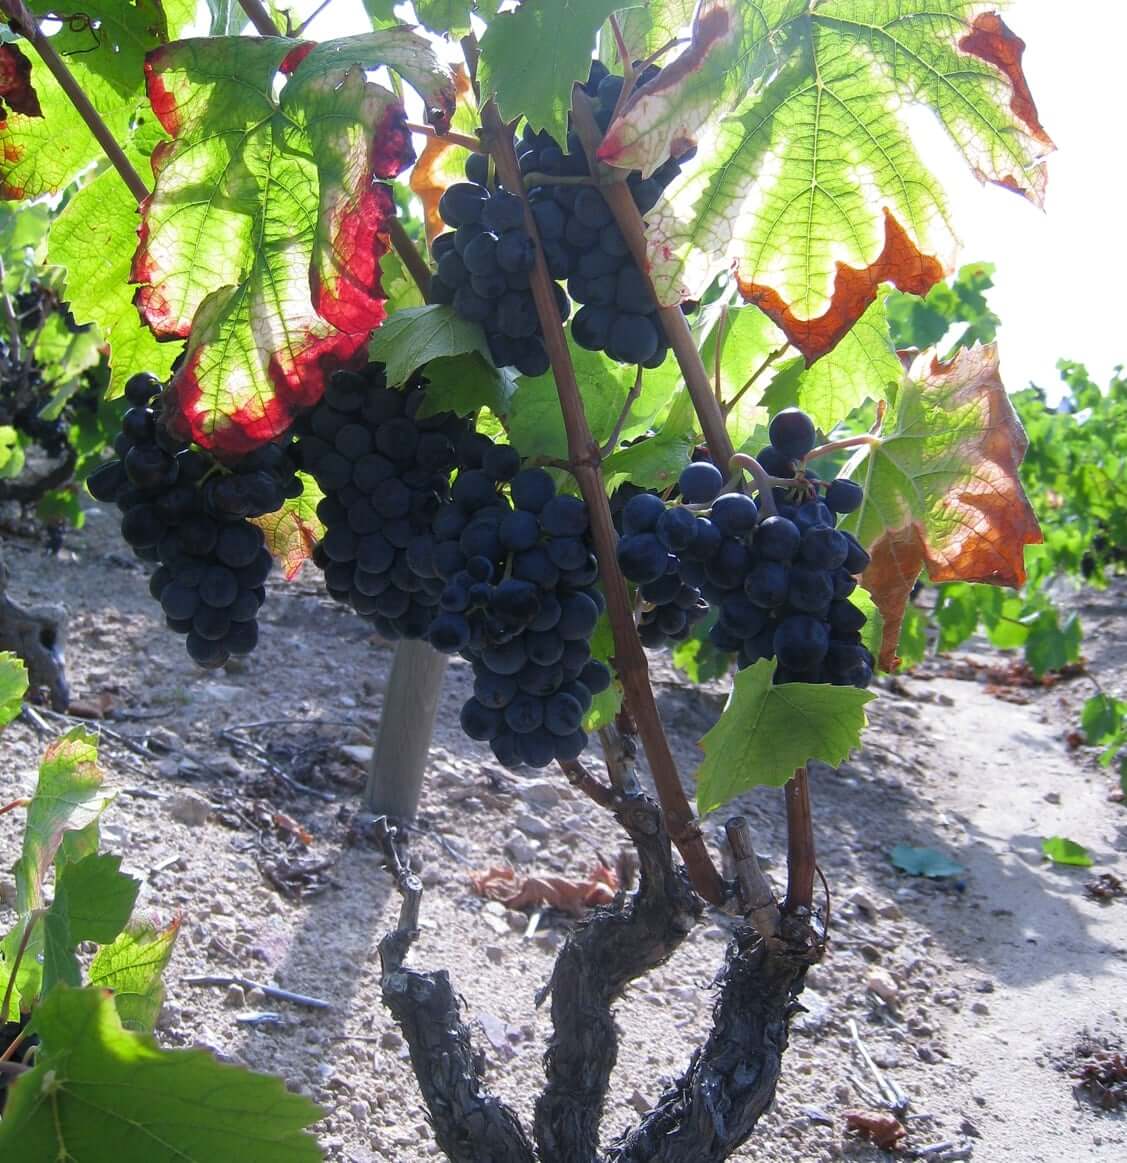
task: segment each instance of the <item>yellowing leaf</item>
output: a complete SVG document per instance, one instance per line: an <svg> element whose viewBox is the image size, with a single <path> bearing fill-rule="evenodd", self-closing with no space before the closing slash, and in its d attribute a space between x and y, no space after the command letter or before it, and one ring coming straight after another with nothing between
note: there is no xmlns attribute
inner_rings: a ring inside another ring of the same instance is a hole
<svg viewBox="0 0 1127 1163"><path fill-rule="evenodd" d="M800 683L772 684L776 662L764 659L737 673L729 701L719 721L699 742L706 756L697 773L697 801L700 812L710 812L755 786L783 786L799 767L815 759L837 766L857 746L867 719L863 707L876 696L872 693L851 687Z"/></svg>

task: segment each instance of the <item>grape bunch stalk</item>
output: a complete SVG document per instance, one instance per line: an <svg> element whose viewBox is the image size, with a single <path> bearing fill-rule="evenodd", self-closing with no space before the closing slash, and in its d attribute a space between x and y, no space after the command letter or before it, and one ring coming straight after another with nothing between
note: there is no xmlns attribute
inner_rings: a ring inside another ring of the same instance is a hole
<svg viewBox="0 0 1127 1163"><path fill-rule="evenodd" d="M473 664L474 694L462 707L461 726L472 739L488 742L499 761L509 767L542 767L554 761L576 760L589 742L582 725L595 695L609 688L611 677L607 667L591 657L590 640L604 603L597 586L598 566L590 547L587 509L579 498L558 494L550 474L539 468L521 468L521 456L510 446L496 443L476 433L460 445L460 467L449 498L435 515L429 559L444 584L439 599L441 610L429 628L428 641L443 653L459 653Z"/></svg>
<svg viewBox="0 0 1127 1163"><path fill-rule="evenodd" d="M741 669L763 659L777 659L775 683L802 682L866 687L872 679L874 658L861 640L866 614L849 599L870 557L851 532L837 528L837 518L856 511L863 502L863 489L844 477L823 483L803 462L816 446L814 422L798 409L787 409L774 417L769 430L771 443L756 456L756 471L767 484L754 498L737 487L729 489L724 474L707 459L688 464L678 479L679 503L668 506L650 493L631 497L621 512L625 535L618 544L618 559L625 577L639 585L642 598L663 596L656 589L675 575L684 586L695 587L720 616L707 633L715 648L735 655Z"/></svg>
<svg viewBox="0 0 1127 1163"><path fill-rule="evenodd" d="M149 581L150 594L160 603L170 630L185 635L188 655L207 669L222 666L233 656L249 655L258 642L257 614L265 598L264 584L273 564L261 529L248 519L274 512L302 490L288 448L282 444L264 444L232 467L222 466L212 455L171 436L160 423L160 379L146 372L129 378L124 392L131 407L125 412L113 447L118 456L91 473L86 485L95 500L115 503L122 513L121 534L141 561L158 564Z"/></svg>
<svg viewBox="0 0 1127 1163"><path fill-rule="evenodd" d="M517 155L548 266L562 319L568 320L572 300L581 305L570 325L574 342L592 351L604 351L617 362L655 368L666 360L668 345L647 279L639 269L603 195L592 180L590 166L578 134L571 129L563 146L547 133L524 126ZM432 302L451 304L460 317L483 325L493 361L498 367L513 366L525 376L545 375L549 365L528 280L535 261L535 245L526 228L521 198L490 179L489 158L475 153L466 164L467 181L450 186L439 201L439 214L452 230L437 237L431 249L438 268L431 285ZM595 123L605 133L626 81L596 61L582 89L591 102ZM625 180L642 215L654 208L667 185L678 175L683 157L666 161L648 179L634 171ZM638 77L639 86L649 83L661 70L651 64ZM566 279L567 293L559 285Z"/></svg>

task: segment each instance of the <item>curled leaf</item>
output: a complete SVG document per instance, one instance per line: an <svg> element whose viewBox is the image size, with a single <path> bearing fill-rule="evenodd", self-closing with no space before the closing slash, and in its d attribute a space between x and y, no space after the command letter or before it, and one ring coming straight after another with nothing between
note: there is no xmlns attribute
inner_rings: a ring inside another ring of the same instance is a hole
<svg viewBox="0 0 1127 1163"><path fill-rule="evenodd" d="M31 81L31 62L16 43L2 43L0 47L0 102L0 118L3 117L3 105L18 113L33 117L43 116L37 95Z"/></svg>

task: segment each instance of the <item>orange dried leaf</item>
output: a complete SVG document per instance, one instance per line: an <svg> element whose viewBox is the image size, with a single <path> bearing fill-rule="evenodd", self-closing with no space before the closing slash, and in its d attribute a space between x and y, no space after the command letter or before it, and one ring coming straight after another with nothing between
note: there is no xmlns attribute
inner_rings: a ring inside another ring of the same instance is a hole
<svg viewBox="0 0 1127 1163"><path fill-rule="evenodd" d="M585 880L579 881L560 876L519 876L513 869L496 867L469 873L470 883L475 893L485 899L499 901L512 910L521 910L532 907L552 907L575 916L581 915L586 908L611 904L618 889L618 877L613 869L598 863Z"/></svg>
<svg viewBox="0 0 1127 1163"><path fill-rule="evenodd" d="M885 621L879 663L888 670L895 665L895 649L910 591L924 566L933 582L969 581L1019 587L1025 579L1024 547L1042 540L1037 520L1017 474L1029 442L1000 380L996 346L990 345L961 351L947 364L925 354L914 365L877 444L861 451L848 466L846 473L865 483L866 501L849 520L849 525L873 557L863 579Z"/></svg>
<svg viewBox="0 0 1127 1163"><path fill-rule="evenodd" d="M849 1110L844 1113L846 1131L865 1139L881 1149L888 1150L897 1150L907 1135L907 1130L890 1112L867 1110Z"/></svg>
<svg viewBox="0 0 1127 1163"><path fill-rule="evenodd" d="M436 237L447 229L438 212L438 204L442 195L451 184L464 180L464 167L470 151L445 137L436 135L428 138L426 145L410 173L410 189L422 200L428 245ZM460 65L455 68L455 82L457 105L450 127L472 134L477 122L476 100L470 80L464 68Z"/></svg>

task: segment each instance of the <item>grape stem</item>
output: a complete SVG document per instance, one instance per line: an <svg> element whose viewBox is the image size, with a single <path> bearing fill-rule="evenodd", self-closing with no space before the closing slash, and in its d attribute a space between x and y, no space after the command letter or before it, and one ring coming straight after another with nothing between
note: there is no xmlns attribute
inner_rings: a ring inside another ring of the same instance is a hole
<svg viewBox="0 0 1127 1163"><path fill-rule="evenodd" d="M728 463L731 468L747 471L753 478L759 490L760 500L759 505L761 510L769 516L776 516L778 512L773 493L774 487L793 487L793 479L777 478L769 475L755 457L744 453L733 453Z"/></svg>
<svg viewBox="0 0 1127 1163"><path fill-rule="evenodd" d="M722 405L723 412L726 417L732 412L739 402L759 379L762 374L776 362L790 347L789 342L784 342L781 346L768 354L759 366L755 369L747 380L731 399ZM719 398L719 371L717 377L717 394ZM718 370L720 360L718 344L717 365Z"/></svg>
<svg viewBox="0 0 1127 1163"><path fill-rule="evenodd" d="M283 35L260 0L237 0L249 20L260 35L277 37Z"/></svg>
<svg viewBox="0 0 1127 1163"><path fill-rule="evenodd" d="M132 164L80 85L22 0L0 0L0 6L14 28L31 44L94 136L138 203L142 202L149 196L149 188Z"/></svg>
<svg viewBox="0 0 1127 1163"><path fill-rule="evenodd" d="M481 110L484 141L494 159L499 179L522 200L526 229L535 244L535 264L530 276L530 285L559 397L567 438L572 471L588 509L596 555L605 592L614 642L614 663L641 736L671 836L680 851L695 889L709 902L718 904L726 898L726 887L711 858L687 800L657 708L649 678L647 660L636 632L628 591L616 559L616 535L600 470L601 456L586 417L538 230L524 191L510 127L506 126L494 102L489 100Z"/></svg>
<svg viewBox="0 0 1127 1163"><path fill-rule="evenodd" d="M882 442L881 437L869 434L862 434L829 442L813 449L802 459L801 464L805 465L807 462L840 450L862 446L878 447Z"/></svg>
<svg viewBox="0 0 1127 1163"><path fill-rule="evenodd" d="M394 249L418 287L425 300L429 299L430 287L430 271L426 261L407 232L399 218L395 216L390 219L388 225L389 238Z"/></svg>
<svg viewBox="0 0 1127 1163"><path fill-rule="evenodd" d="M458 145L477 153L482 153L486 152L478 140L455 131L449 131L441 133L432 126L420 123L406 122L405 126L409 131L431 137L439 138L443 141Z"/></svg>
<svg viewBox="0 0 1127 1163"><path fill-rule="evenodd" d="M0 816L22 807L26 807L31 801L27 798L21 798L12 801L4 806L0 807Z"/></svg>
<svg viewBox="0 0 1127 1163"><path fill-rule="evenodd" d="M606 458L616 449L632 408L634 404L640 396L643 382L643 369L640 365L637 369L635 380L625 399L611 434L601 449L601 457Z"/></svg>

